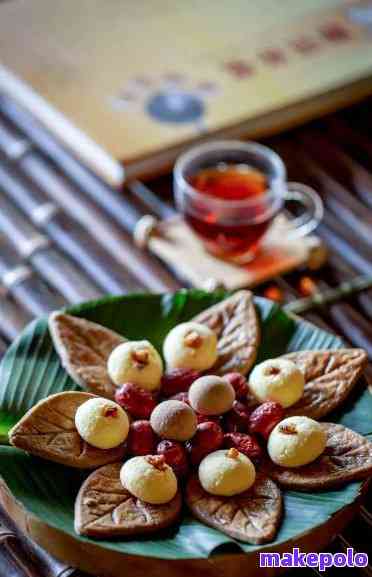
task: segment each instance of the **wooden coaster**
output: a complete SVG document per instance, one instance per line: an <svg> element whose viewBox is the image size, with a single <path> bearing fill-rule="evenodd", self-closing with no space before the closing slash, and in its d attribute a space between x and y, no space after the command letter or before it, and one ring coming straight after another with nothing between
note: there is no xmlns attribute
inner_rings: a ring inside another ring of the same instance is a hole
<svg viewBox="0 0 372 577"><path fill-rule="evenodd" d="M165 262L194 287L206 289L221 285L230 290L246 287L252 287L270 279L304 265L314 269L322 265L326 258L326 250L320 239L316 236L309 236L301 238L291 238L290 233L293 229L289 220L283 215L279 215L275 220L263 241L261 249L254 260L244 265L237 265L214 257L205 250L201 242L179 215L175 217L162 222L161 227L162 235L153 235L148 240L148 248L161 259Z"/></svg>

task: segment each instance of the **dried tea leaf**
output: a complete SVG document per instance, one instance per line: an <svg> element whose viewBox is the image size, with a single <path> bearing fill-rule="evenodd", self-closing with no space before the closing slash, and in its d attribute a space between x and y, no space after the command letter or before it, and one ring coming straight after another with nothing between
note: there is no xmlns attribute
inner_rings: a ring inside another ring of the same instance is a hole
<svg viewBox="0 0 372 577"><path fill-rule="evenodd" d="M85 392L63 392L51 396L41 401L28 411L9 433L9 440L12 445L24 450L33 455L69 466L79 468L93 468L119 460L125 455L124 444L114 449L104 450L96 448L86 443L79 434L75 426L75 414L79 406L95 396Z"/></svg>
<svg viewBox="0 0 372 577"><path fill-rule="evenodd" d="M109 377L107 369L107 362L112 350L127 340L124 337L101 325L81 318L59 312L53 312L49 318L49 328L55 348L60 357L62 365L74 381L87 391L107 398L114 399L115 391L115 385Z"/></svg>
<svg viewBox="0 0 372 577"><path fill-rule="evenodd" d="M281 520L282 512L282 498L280 490L272 480L262 475L258 475L254 484L248 491L232 497L215 496L205 492L196 476L189 480L186 490L186 501L193 514L202 522L217 529L235 539L254 544L259 544L273 541Z"/></svg>
<svg viewBox="0 0 372 577"><path fill-rule="evenodd" d="M305 378L304 394L296 404L286 410L286 416L303 415L316 419L320 419L335 409L344 402L361 375L368 361L367 353L361 349L336 349L336 350L302 351L291 353L282 357L290 359L304 372Z"/></svg>
<svg viewBox="0 0 372 577"><path fill-rule="evenodd" d="M120 479L120 462L102 467L91 474L82 485L75 502L75 529L78 534L105 539L120 536L132 536L157 531L173 524L180 515L182 504L181 495L179 491L172 501L163 505L150 505L138 499L129 493L122 485Z"/></svg>
<svg viewBox="0 0 372 577"><path fill-rule="evenodd" d="M341 425L330 423L321 423L327 434L327 444L324 453L312 463L298 468L284 468L276 465L270 461L267 466L267 473L282 486L287 488L304 491L321 490L340 485L349 482L366 478L372 475L372 444L368 439Z"/></svg>
<svg viewBox="0 0 372 577"><path fill-rule="evenodd" d="M216 334L218 339L218 360L212 369L217 374L224 374L234 371L246 374L252 366L255 361L260 340L260 327L251 292L242 290L232 296L209 308L193 318L193 321L209 326Z"/></svg>

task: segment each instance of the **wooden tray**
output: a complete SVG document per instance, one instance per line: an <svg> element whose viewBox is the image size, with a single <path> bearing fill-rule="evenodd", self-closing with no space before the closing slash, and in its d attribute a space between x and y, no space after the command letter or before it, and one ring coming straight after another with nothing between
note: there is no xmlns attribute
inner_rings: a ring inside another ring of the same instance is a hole
<svg viewBox="0 0 372 577"><path fill-rule="evenodd" d="M0 479L0 503L19 528L37 543L58 559L99 577L123 577L124 573L133 577L142 577L151 570L151 577L184 577L187 572L205 577L215 577L226 574L230 577L239 577L243 574L253 577L269 577L283 572L287 569L259 568L259 551L248 554L215 554L208 559L172 560L129 555L103 549L97 544L90 541L84 543L65 533L49 526L39 518L27 511L12 495L4 481ZM363 484L360 495L353 503L340 510L325 523L314 530L300 535L296 541L290 540L275 548L267 547L266 552L291 552L293 547L298 547L303 552L319 551L328 545L331 539L343 530L357 512L368 485L368 481Z"/></svg>

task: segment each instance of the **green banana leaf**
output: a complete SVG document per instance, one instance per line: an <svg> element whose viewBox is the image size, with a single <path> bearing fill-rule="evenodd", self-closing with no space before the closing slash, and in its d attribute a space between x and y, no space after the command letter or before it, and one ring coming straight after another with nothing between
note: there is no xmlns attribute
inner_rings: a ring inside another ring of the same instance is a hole
<svg viewBox="0 0 372 577"><path fill-rule="evenodd" d="M42 318L31 323L6 353L0 368L0 441L4 444L0 448L0 473L16 498L26 509L49 525L70 534L83 541L89 540L75 535L73 525L73 511L75 496L87 473L44 461L28 455L17 449L7 446L7 434L11 426L31 407L39 400L53 393L79 388L64 371L54 350L48 331L46 319ZM69 309L72 313L105 325L132 339L147 338L160 350L165 334L176 324L189 319L200 311L224 298L224 292L210 293L183 290L173 295L156 295L140 294L108 298ZM185 511L181 523L176 527L152 538L98 542L101 547L129 554L168 559L206 558L221 547L231 547L235 550L252 551L261 547L236 542L218 531L201 524ZM306 349L337 348L344 346L343 340L304 321L290 317L277 304L257 297L255 301L261 321L262 338L258 361L287 352ZM360 491L361 483L354 482L339 490L310 494L288 491L284 493L285 512L282 525L272 545L277 545L306 532L327 521L334 513L355 500ZM365 387L359 387L345 407L328 419L345 425L365 435L372 435L372 397Z"/></svg>

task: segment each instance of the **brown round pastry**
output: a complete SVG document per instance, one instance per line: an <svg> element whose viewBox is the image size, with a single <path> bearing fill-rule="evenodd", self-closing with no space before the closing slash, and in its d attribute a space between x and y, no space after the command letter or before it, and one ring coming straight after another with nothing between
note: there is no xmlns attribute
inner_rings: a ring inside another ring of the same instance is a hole
<svg viewBox="0 0 372 577"><path fill-rule="evenodd" d="M188 396L191 407L198 413L205 415L219 415L225 413L230 410L235 399L235 392L233 387L227 380L215 375L210 375L198 378L190 387Z"/></svg>
<svg viewBox="0 0 372 577"><path fill-rule="evenodd" d="M180 441L185 441L191 438L195 433L197 425L197 418L195 413L191 407L182 401L174 400L169 400L163 402L156 406L151 415L150 420L151 425L155 433L161 438Z"/></svg>

